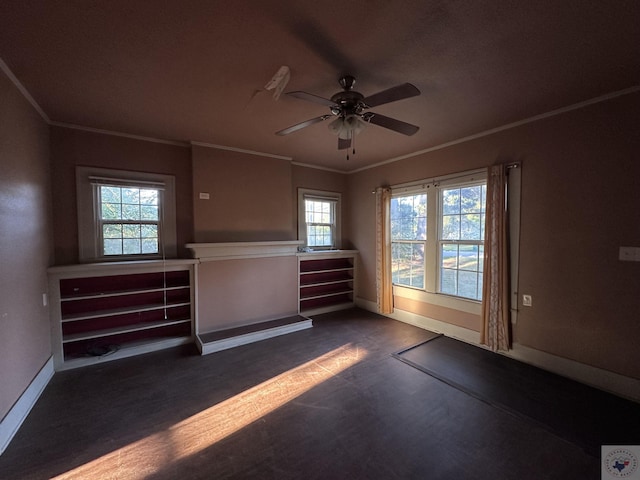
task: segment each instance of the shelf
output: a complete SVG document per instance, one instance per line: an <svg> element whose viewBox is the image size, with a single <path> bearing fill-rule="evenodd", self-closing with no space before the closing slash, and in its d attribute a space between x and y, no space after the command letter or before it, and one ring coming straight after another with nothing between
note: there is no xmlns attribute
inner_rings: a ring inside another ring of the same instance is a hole
<svg viewBox="0 0 640 480"><path fill-rule="evenodd" d="M101 356L85 356L67 357L57 368L58 371L67 370L92 365L103 362L125 358L191 343L194 339L190 336L171 336L158 339L142 340L134 342L130 342L122 346L112 354Z"/></svg>
<svg viewBox="0 0 640 480"><path fill-rule="evenodd" d="M304 296L301 293L300 299L301 301L315 299L335 296L342 295L352 294L353 290L351 289L347 289L349 290L345 290L335 291L319 294Z"/></svg>
<svg viewBox="0 0 640 480"><path fill-rule="evenodd" d="M349 270L354 268L349 258L339 258L340 259L306 260L300 259L300 274L321 272L326 271Z"/></svg>
<svg viewBox="0 0 640 480"><path fill-rule="evenodd" d="M321 310L325 312L353 307L353 301L350 294L343 294L329 297L321 297L301 300L300 305L301 313L308 316L312 313L317 314Z"/></svg>
<svg viewBox="0 0 640 480"><path fill-rule="evenodd" d="M59 284L61 300L77 299L112 294L125 294L129 292L139 292L169 289L173 287L190 286L190 270L175 270L173 271L124 274L120 272L113 275L104 274L96 276L61 278Z"/></svg>
<svg viewBox="0 0 640 480"><path fill-rule="evenodd" d="M325 252L320 256L311 255L299 256L299 309L301 313L338 310L354 305L355 265L355 251L351 252L341 251L337 252Z"/></svg>
<svg viewBox="0 0 640 480"><path fill-rule="evenodd" d="M304 289L302 288L308 288L318 286L322 286L336 284L352 282L354 280L351 278L346 278L344 279L336 280L321 282L315 282L311 283L303 284L301 279L300 289Z"/></svg>
<svg viewBox="0 0 640 480"><path fill-rule="evenodd" d="M335 302L328 305L322 306L305 307L300 311L308 316L321 314L335 311L348 309L353 308L353 302L350 301L346 302Z"/></svg>
<svg viewBox="0 0 640 480"><path fill-rule="evenodd" d="M300 274L301 276L318 274L323 273L341 272L348 271L353 271L353 267L343 267L339 268L336 268L319 270L301 271Z"/></svg>
<svg viewBox="0 0 640 480"><path fill-rule="evenodd" d="M106 298L130 295L136 295L146 293L154 293L168 291L175 291L179 290L190 289L190 285L183 285L179 286L154 288L139 290L127 290L115 291L107 293L85 294L86 295L69 296L61 298L61 302L68 302L84 300Z"/></svg>
<svg viewBox="0 0 640 480"><path fill-rule="evenodd" d="M112 309L92 312L85 314L77 314L65 316L61 319L61 323L72 322L105 317L114 316L157 310L186 306L190 305L190 302L180 302L182 303L166 304L159 304L141 305L117 309Z"/></svg>
<svg viewBox="0 0 640 480"><path fill-rule="evenodd" d="M170 320L155 322L144 322L136 324L131 324L123 327L119 327L101 330L95 330L90 332L73 334L67 335L63 335L63 344L79 341L93 339L122 334L163 327L176 325L190 322L190 319L179 319L177 320Z"/></svg>
<svg viewBox="0 0 640 480"><path fill-rule="evenodd" d="M162 262L121 262L117 265L97 264L49 268L49 288L51 293L53 357L56 370L64 370L144 353L190 342L194 340L193 327L194 294L192 288L195 267L193 261L175 261Z"/></svg>

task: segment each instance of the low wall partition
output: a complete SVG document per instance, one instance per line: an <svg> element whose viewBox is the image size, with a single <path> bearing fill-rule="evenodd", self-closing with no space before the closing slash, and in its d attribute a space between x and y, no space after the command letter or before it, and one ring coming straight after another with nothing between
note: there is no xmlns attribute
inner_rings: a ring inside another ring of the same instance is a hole
<svg viewBox="0 0 640 480"><path fill-rule="evenodd" d="M266 242L199 243L186 244L198 262L196 269L196 341L202 354L209 353L311 327L311 320L298 316L298 272L297 253L300 241L270 241Z"/></svg>

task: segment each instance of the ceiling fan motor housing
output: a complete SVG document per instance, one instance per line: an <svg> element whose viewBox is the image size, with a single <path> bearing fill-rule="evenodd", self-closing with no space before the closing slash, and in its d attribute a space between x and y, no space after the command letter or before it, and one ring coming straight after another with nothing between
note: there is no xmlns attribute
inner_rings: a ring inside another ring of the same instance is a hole
<svg viewBox="0 0 640 480"><path fill-rule="evenodd" d="M337 93L331 97L331 101L337 105L331 108L331 112L335 115L345 116L349 115L360 114L365 106L362 101L364 97L361 93L354 91L345 91Z"/></svg>

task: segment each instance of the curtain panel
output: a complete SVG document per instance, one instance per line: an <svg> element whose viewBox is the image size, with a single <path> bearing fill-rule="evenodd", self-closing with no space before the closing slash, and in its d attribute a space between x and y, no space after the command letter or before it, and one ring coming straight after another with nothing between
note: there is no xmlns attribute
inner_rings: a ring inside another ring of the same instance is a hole
<svg viewBox="0 0 640 480"><path fill-rule="evenodd" d="M390 219L391 188L386 187L378 187L376 190L376 279L377 301L378 312L382 314L388 314L393 312L393 297L391 271L391 242Z"/></svg>
<svg viewBox="0 0 640 480"><path fill-rule="evenodd" d="M490 167L488 171L487 189L483 289L482 320L481 343L486 345L493 351L507 351L511 347L509 314L510 310L509 273L508 219L506 197L506 167L501 164Z"/></svg>

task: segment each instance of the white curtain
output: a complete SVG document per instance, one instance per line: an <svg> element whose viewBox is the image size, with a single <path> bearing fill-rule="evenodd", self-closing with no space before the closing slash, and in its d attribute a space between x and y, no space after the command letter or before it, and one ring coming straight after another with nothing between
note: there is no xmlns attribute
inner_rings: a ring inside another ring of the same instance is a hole
<svg viewBox="0 0 640 480"><path fill-rule="evenodd" d="M377 304L379 313L384 314L388 314L393 312L393 298L391 272L391 251L390 228L390 211L391 189L387 187L378 187L376 190L376 278Z"/></svg>
<svg viewBox="0 0 640 480"><path fill-rule="evenodd" d="M506 199L506 181L505 166L501 164L490 167L488 173L486 208L485 241L482 318L483 328L481 334L481 343L486 345L493 351L506 351L510 349L511 343L509 327L510 323L509 316L510 307L509 280L508 218Z"/></svg>

